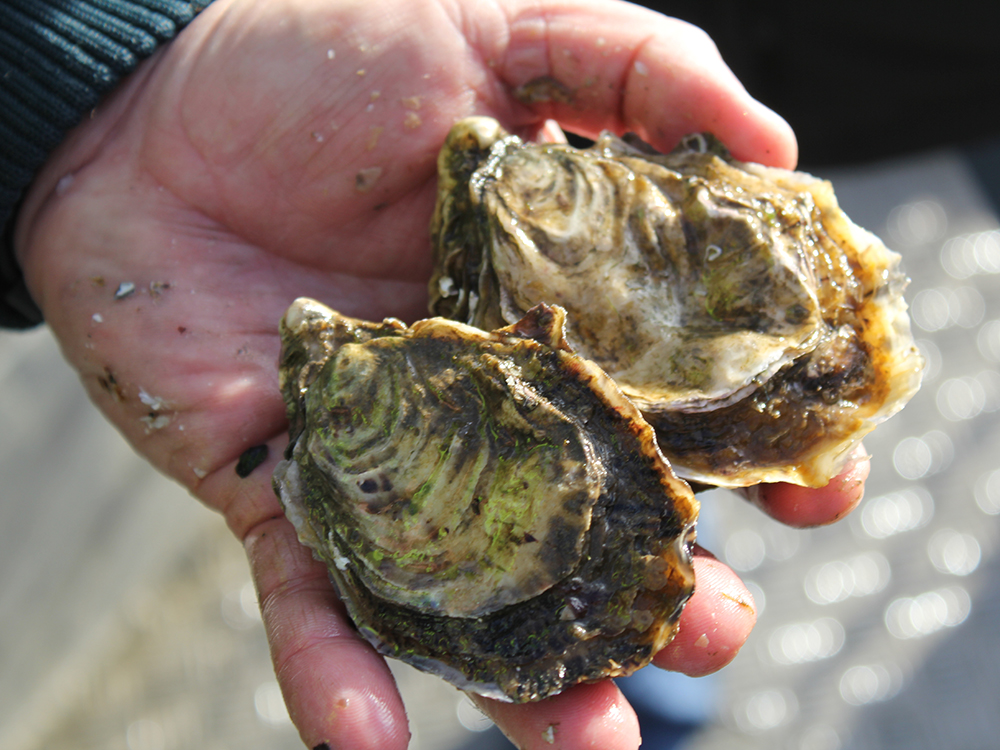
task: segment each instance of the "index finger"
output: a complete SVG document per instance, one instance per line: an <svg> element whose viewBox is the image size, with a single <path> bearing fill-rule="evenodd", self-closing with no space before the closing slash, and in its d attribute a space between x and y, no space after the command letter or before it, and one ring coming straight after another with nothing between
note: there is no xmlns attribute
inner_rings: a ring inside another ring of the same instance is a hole
<svg viewBox="0 0 1000 750"><path fill-rule="evenodd" d="M792 169L797 161L797 146L791 129L781 117L751 97L724 62L712 40L697 27L637 6L603 0L578 0L570 2L516 0L507 4L507 29L504 35L481 24L473 30L504 83L533 114L556 120L569 129L591 137L603 129L635 132L660 150L668 150L689 132L713 132L738 159Z"/></svg>

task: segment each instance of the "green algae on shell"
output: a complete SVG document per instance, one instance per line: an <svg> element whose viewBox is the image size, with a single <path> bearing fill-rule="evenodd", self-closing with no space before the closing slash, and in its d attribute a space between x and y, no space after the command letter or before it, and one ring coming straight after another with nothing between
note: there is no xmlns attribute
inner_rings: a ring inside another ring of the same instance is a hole
<svg viewBox="0 0 1000 750"><path fill-rule="evenodd" d="M436 317L407 326L395 319L372 323L345 317L313 300L299 299L283 317L280 380L290 420L290 446L275 473L275 487L301 539L324 562L359 631L382 652L487 696L515 702L543 699L577 683L627 674L644 665L671 639L694 584L690 552L698 506L687 484L676 477L658 450L651 427L599 367L571 352L563 336L564 310L540 305L513 324L491 333Z"/></svg>

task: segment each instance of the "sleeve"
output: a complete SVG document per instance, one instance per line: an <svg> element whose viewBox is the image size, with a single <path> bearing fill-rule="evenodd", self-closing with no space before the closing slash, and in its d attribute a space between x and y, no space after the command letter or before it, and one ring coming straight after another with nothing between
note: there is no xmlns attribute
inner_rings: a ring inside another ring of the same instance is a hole
<svg viewBox="0 0 1000 750"><path fill-rule="evenodd" d="M43 322L41 312L30 297L13 253L13 224L20 199L54 148L111 89L159 46L171 40L210 0L0 0L0 228L0 328L27 328Z"/></svg>

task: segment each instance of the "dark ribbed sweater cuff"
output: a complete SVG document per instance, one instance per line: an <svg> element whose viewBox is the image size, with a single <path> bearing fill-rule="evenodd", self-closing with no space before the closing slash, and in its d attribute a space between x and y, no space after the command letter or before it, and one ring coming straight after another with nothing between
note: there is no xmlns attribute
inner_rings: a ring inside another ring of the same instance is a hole
<svg viewBox="0 0 1000 750"><path fill-rule="evenodd" d="M27 328L42 322L42 314L28 293L13 253L13 224L19 202L38 170L67 133L122 79L161 44L173 38L210 0L0 0L0 225L3 239L0 248L0 327Z"/></svg>

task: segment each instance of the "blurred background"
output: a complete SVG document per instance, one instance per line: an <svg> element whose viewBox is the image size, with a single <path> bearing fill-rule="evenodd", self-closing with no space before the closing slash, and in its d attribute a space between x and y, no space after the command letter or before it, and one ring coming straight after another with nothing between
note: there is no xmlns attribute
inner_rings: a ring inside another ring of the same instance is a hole
<svg viewBox="0 0 1000 750"><path fill-rule="evenodd" d="M903 255L915 334L928 362L924 386L908 407L864 441L874 464L865 501L851 517L831 527L799 532L770 521L730 492L703 494L704 519L699 538L745 577L758 603L759 624L732 666L709 678L694 680L647 669L622 684L641 710L645 747L654 750L867 750L995 747L1000 731L1000 642L994 635L1000 604L1000 235L997 207L1000 196L1000 60L990 37L1000 25L1000 7L968 3L840 4L835 8L772 1L760 12L752 4L705 0L657 5L659 9L703 26L750 91L789 120L799 136L803 167L832 180L846 213ZM129 750L301 748L276 687L243 551L218 518L139 460L95 411L45 328L22 334L0 333L0 657L0 750L72 749ZM412 750L489 750L510 747L458 691L406 667L393 666L412 719Z"/></svg>

